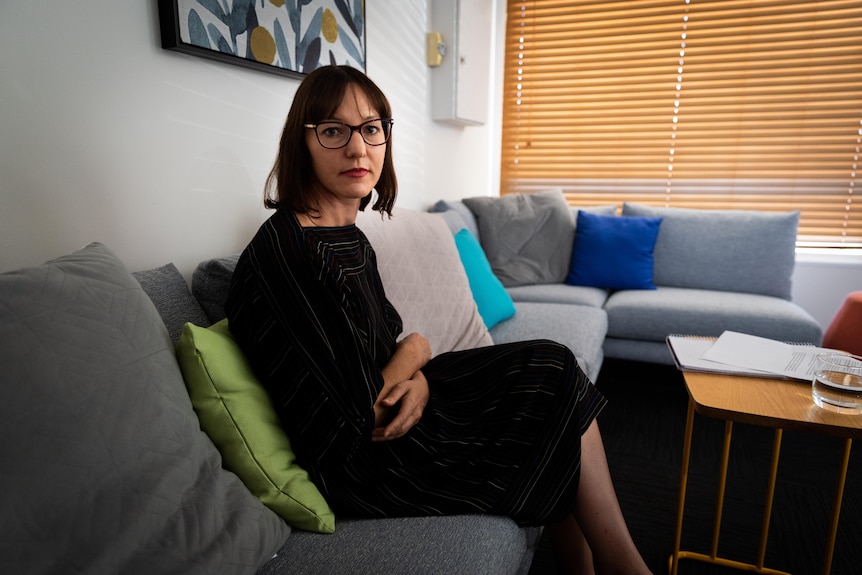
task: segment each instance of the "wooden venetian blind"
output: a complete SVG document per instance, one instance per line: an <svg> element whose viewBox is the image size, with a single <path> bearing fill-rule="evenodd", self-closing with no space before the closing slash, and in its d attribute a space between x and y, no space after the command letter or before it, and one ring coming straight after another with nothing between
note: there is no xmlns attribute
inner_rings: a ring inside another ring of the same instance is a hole
<svg viewBox="0 0 862 575"><path fill-rule="evenodd" d="M690 1L680 0L630 1L512 0L508 2L504 87L501 183L501 194L561 187L573 206L630 202L677 207L777 210L801 210L799 240L830 245L859 245L862 240L862 201L855 198L856 173L862 142L862 2L851 0L804 2L733 0Z"/></svg>

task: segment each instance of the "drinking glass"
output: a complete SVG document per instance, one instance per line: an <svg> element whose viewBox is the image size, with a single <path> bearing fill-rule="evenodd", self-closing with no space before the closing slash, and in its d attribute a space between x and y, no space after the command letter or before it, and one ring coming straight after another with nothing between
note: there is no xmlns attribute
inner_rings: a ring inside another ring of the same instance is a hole
<svg viewBox="0 0 862 575"><path fill-rule="evenodd" d="M814 375L812 386L812 396L815 404L822 408L836 412L848 414L862 414L862 357L850 354L835 352L826 352L818 355L816 359Z"/></svg>

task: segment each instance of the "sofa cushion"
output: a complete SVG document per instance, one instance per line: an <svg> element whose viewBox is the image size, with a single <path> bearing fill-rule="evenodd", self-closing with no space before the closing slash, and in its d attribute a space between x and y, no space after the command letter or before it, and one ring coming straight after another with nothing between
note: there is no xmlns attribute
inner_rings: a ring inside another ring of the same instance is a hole
<svg viewBox="0 0 862 575"><path fill-rule="evenodd" d="M511 297L494 273L478 241L465 227L454 235L456 246L465 269L473 296L485 324L489 329L501 321L510 318L516 311Z"/></svg>
<svg viewBox="0 0 862 575"><path fill-rule="evenodd" d="M434 355L448 351L467 349L492 343L476 304L452 234L443 219L434 214L396 207L392 219L370 211L358 213L357 224L367 236L377 255L378 267L387 296L403 319L403 334L418 332L428 338Z"/></svg>
<svg viewBox="0 0 862 575"><path fill-rule="evenodd" d="M582 305L598 308L602 308L608 296L608 292L604 289L585 286L573 286L562 283L556 284L539 284L527 286L518 286L506 288L514 302L537 302Z"/></svg>
<svg viewBox="0 0 862 575"><path fill-rule="evenodd" d="M302 468L295 463L295 455L264 387L260 384L232 336L226 318L207 329L187 323L177 346L177 357L195 410L202 428L221 452L225 468L237 474L252 493L294 527L321 533L332 533L335 529L334 515L323 497Z"/></svg>
<svg viewBox="0 0 862 575"><path fill-rule="evenodd" d="M624 217L597 215L582 211L578 215L570 270L566 280L567 284L618 290L625 289L656 289L653 280L653 253L662 218Z"/></svg>
<svg viewBox="0 0 862 575"><path fill-rule="evenodd" d="M132 273L154 304L167 328L173 343L178 341L185 323L189 322L204 326L210 325L207 316L197 300L193 297L185 280L172 262L160 267Z"/></svg>
<svg viewBox="0 0 862 575"><path fill-rule="evenodd" d="M108 248L94 244L40 266L0 274L0 434L4 438L0 447L0 533L0 570L19 573L251 573L271 557L289 535L289 526L252 496L235 475L222 469L220 455L200 427L185 388L169 335L154 306L137 281Z"/></svg>
<svg viewBox="0 0 862 575"><path fill-rule="evenodd" d="M568 273L574 234L574 224L571 213L560 189L528 194L515 194L499 197L483 197L467 198L463 200L477 218L480 235L480 241L494 272L503 284L507 286L562 282Z"/></svg>
<svg viewBox="0 0 862 575"><path fill-rule="evenodd" d="M602 346L608 326L607 315L604 310L586 306L553 303L517 302L517 312L512 318L499 324L490 330L495 343L501 343L537 339L549 339L567 346L576 356L583 371L594 381L601 366L603 357Z"/></svg>
<svg viewBox="0 0 862 575"><path fill-rule="evenodd" d="M699 210L680 208L663 208L624 203L622 215L664 218L655 248L654 283L659 286L665 286L750 293L774 296L791 299L791 278L795 261L795 247L799 212L771 213L767 212L732 210Z"/></svg>
<svg viewBox="0 0 862 575"><path fill-rule="evenodd" d="M515 573L526 575L541 533L541 528L519 528L511 518L485 515L391 518L368 520L340 519L337 533L323 537L309 533L298 532L291 536L277 556L256 575L353 575L358 574L409 575L462 575Z"/></svg>
<svg viewBox="0 0 862 575"><path fill-rule="evenodd" d="M799 306L781 298L752 294L658 286L656 291L620 291L611 295L605 306L608 316L608 337L663 342L670 333L719 337L725 329L785 341L795 341L819 344L822 331L818 322Z"/></svg>

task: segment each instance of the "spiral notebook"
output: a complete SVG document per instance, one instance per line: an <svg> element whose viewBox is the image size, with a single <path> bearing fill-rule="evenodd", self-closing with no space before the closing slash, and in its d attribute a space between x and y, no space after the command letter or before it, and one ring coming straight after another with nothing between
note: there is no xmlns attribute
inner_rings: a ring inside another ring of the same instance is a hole
<svg viewBox="0 0 862 575"><path fill-rule="evenodd" d="M809 382L813 376L814 362L817 354L828 350L808 344L783 342L735 332L725 331L720 338L673 334L668 336L666 340L676 365L679 370L739 375L780 379L795 379Z"/></svg>

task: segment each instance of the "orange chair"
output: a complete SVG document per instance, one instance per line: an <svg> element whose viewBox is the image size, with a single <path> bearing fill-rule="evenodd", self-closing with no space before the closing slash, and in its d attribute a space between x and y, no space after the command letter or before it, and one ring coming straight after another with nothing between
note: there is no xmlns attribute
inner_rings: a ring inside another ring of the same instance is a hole
<svg viewBox="0 0 862 575"><path fill-rule="evenodd" d="M849 294L824 333L822 347L844 351L857 355L862 355L862 291L857 291Z"/></svg>

